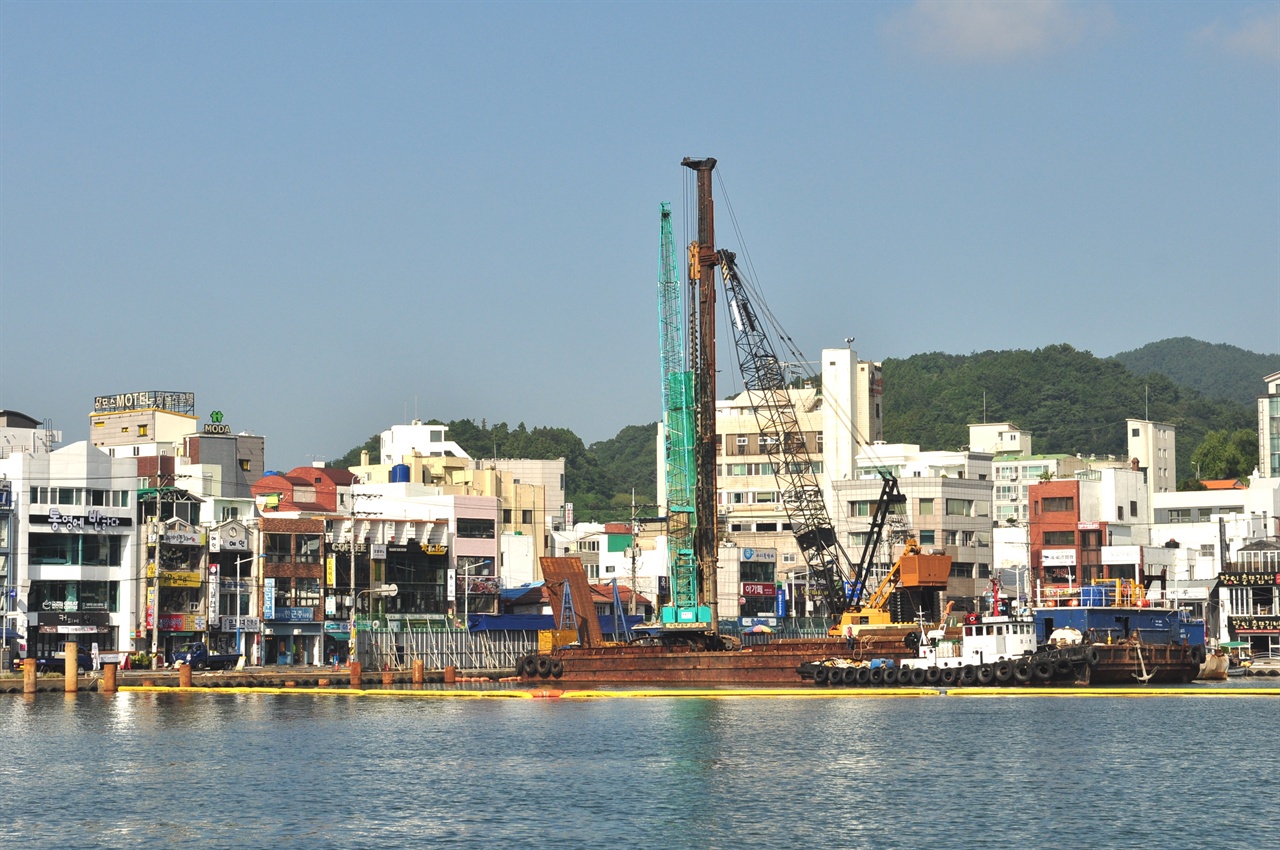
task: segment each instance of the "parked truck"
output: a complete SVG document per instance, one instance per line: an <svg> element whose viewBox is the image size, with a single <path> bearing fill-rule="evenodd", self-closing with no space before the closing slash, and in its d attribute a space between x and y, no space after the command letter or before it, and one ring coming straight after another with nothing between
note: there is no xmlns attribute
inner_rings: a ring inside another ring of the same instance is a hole
<svg viewBox="0 0 1280 850"><path fill-rule="evenodd" d="M190 642L183 645L169 655L170 664L175 665L185 663L197 670L227 670L236 668L243 657L239 653L219 654L210 654L207 645L202 642Z"/></svg>

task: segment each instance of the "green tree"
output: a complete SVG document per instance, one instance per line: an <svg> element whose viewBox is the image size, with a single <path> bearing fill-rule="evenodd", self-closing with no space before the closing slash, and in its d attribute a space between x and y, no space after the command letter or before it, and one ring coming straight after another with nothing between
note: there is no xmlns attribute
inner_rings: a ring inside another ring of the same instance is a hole
<svg viewBox="0 0 1280 850"><path fill-rule="evenodd" d="M1248 429L1226 430L1210 430L1191 455L1191 465L1196 469L1201 480L1216 480L1246 478L1257 466L1257 451L1256 434Z"/></svg>

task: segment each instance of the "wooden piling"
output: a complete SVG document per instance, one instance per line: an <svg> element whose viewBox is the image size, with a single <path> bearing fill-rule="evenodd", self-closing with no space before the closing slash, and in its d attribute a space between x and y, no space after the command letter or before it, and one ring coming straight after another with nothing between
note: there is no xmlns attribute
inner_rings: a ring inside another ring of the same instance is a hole
<svg viewBox="0 0 1280 850"><path fill-rule="evenodd" d="M117 689L117 663L105 663L103 666L102 691L105 693L114 693Z"/></svg>
<svg viewBox="0 0 1280 850"><path fill-rule="evenodd" d="M35 658L25 658L23 661L24 685L24 694L32 694L36 693L37 687L37 662Z"/></svg>
<svg viewBox="0 0 1280 850"><path fill-rule="evenodd" d="M424 660L418 659L413 661L412 681L414 685L422 685L425 680Z"/></svg>
<svg viewBox="0 0 1280 850"><path fill-rule="evenodd" d="M184 663L180 663L178 667L179 686L186 688L192 687L192 669L190 664Z"/></svg>
<svg viewBox="0 0 1280 850"><path fill-rule="evenodd" d="M64 687L66 693L75 693L78 688L78 644L73 641L64 642Z"/></svg>
<svg viewBox="0 0 1280 850"><path fill-rule="evenodd" d="M358 688L362 686L362 666L360 662L352 660L349 664L350 686L354 688Z"/></svg>
<svg viewBox="0 0 1280 850"><path fill-rule="evenodd" d="M456 673L456 666L447 666L444 668L443 675L445 684L452 684L456 683L457 674Z"/></svg>

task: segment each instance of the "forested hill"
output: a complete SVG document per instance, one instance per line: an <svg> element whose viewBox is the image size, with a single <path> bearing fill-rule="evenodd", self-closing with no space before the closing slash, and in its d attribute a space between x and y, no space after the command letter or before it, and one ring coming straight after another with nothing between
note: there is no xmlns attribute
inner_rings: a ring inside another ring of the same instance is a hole
<svg viewBox="0 0 1280 850"><path fill-rule="evenodd" d="M924 449L954 449L967 444L969 423L1009 422L1031 433L1035 453L1126 454L1125 418L1146 418L1177 426L1178 479L1188 477L1190 454L1210 430L1249 428L1255 419L1251 406L1233 401L1209 400L1193 389L1181 388L1163 374L1135 375L1116 359L1101 359L1064 343L1035 350L991 351L968 355L922 354L899 360L884 360L884 420L886 441L918 444Z"/></svg>
<svg viewBox="0 0 1280 850"><path fill-rule="evenodd" d="M1140 348L1116 354L1114 358L1136 374L1161 373L1180 386L1196 390L1208 398L1225 398L1250 405L1265 389L1263 378L1280 370L1280 354L1261 354L1226 344L1213 344L1187 337L1179 337L1151 343Z"/></svg>
<svg viewBox="0 0 1280 850"><path fill-rule="evenodd" d="M1177 426L1178 481L1190 478L1191 455L1210 431L1234 432L1256 428L1254 406L1215 394L1215 401L1158 373L1137 375L1117 358L1102 359L1064 344L1035 350L991 351L967 355L932 353L884 361L884 401L885 435L887 442L917 444L924 450L957 449L968 443L968 424L1007 421L1032 434L1034 452L1125 456L1127 452L1126 418L1147 418ZM629 517L633 488L638 504L650 504L656 499L656 423L624 427L614 438L587 445L568 428L511 426L463 419L447 422L448 436L475 458L565 458L567 496L580 520L620 520ZM363 446L356 447L331 465L346 468L358 464L361 448L377 456L380 441L376 434ZM1254 370L1257 384L1266 372Z"/></svg>

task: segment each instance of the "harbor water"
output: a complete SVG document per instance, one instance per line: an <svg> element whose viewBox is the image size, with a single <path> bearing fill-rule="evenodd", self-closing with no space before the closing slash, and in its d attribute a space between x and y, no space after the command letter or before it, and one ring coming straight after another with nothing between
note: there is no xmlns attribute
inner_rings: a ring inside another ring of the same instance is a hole
<svg viewBox="0 0 1280 850"><path fill-rule="evenodd" d="M4 751L0 766L6 845L25 848L369 848L410 847L716 848L1124 847L1247 848L1274 846L1273 803L1280 795L1280 700L1272 697L1186 698L1173 697L673 698L571 700L402 698L218 693L83 693L0 698Z"/></svg>

